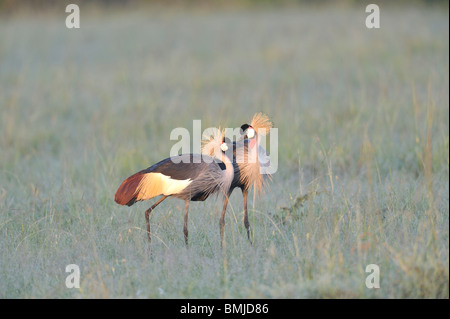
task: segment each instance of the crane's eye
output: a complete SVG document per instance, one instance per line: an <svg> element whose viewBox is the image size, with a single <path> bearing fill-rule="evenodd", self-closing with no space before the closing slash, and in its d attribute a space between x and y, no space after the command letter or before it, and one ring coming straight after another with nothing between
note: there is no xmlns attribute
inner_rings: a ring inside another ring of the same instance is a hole
<svg viewBox="0 0 450 319"><path fill-rule="evenodd" d="M222 143L220 148L221 148L222 151L225 152L228 150L228 147L226 143Z"/></svg>
<svg viewBox="0 0 450 319"><path fill-rule="evenodd" d="M249 127L247 131L247 137L250 139L254 137L255 135L255 130L251 127Z"/></svg>

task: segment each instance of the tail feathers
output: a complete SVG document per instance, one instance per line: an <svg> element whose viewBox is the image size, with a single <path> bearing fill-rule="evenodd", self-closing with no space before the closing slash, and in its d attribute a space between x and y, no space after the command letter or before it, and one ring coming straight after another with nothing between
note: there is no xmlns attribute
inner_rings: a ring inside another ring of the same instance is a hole
<svg viewBox="0 0 450 319"><path fill-rule="evenodd" d="M141 182L145 177L146 174L141 173L137 173L124 180L118 189L115 195L115 200L117 204L131 206L138 200L139 191Z"/></svg>

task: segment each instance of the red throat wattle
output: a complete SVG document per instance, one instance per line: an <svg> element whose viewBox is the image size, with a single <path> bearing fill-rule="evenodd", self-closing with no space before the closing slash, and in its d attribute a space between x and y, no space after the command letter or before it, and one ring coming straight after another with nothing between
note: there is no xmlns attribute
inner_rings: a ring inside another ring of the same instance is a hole
<svg viewBox="0 0 450 319"><path fill-rule="evenodd" d="M252 150L253 148L254 147L256 142L256 138L251 138L253 139L250 139L250 140L249 146Z"/></svg>

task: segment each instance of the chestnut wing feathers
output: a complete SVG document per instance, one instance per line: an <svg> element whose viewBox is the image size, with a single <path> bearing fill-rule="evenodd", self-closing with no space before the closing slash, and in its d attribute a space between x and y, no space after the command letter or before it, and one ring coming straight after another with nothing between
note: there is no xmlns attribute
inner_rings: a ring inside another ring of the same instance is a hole
<svg viewBox="0 0 450 319"><path fill-rule="evenodd" d="M211 161L211 163L203 161L201 155L185 154L165 159L156 164L131 176L124 181L116 193L115 200L118 204L131 206L137 201L146 200L159 195L175 196L184 199L201 200L205 200L210 194L215 192L222 187L222 168L220 164L225 164ZM211 165L216 166L212 170Z"/></svg>

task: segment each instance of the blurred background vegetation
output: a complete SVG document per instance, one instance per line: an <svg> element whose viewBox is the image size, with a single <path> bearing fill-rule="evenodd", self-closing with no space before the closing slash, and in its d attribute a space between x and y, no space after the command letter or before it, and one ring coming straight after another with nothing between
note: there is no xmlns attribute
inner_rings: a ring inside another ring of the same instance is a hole
<svg viewBox="0 0 450 319"><path fill-rule="evenodd" d="M343 6L360 6L364 4L375 3L381 5L405 5L403 4L414 5L439 6L448 7L448 0L395 0L397 1L381 0L376 1L370 0L279 0L146 0L66 0L62 1L54 0L0 0L0 12L9 14L26 10L33 10L33 12L48 11L53 11L72 3L77 4L82 6L108 8L141 7L150 5L152 6L175 7L185 8L190 7L199 7L208 8L227 7L231 8L244 7L276 7L299 6L322 6L326 5Z"/></svg>

